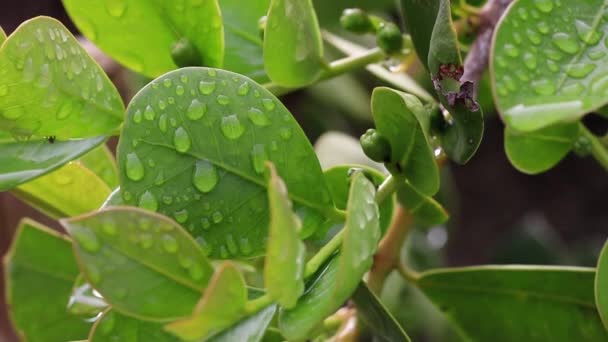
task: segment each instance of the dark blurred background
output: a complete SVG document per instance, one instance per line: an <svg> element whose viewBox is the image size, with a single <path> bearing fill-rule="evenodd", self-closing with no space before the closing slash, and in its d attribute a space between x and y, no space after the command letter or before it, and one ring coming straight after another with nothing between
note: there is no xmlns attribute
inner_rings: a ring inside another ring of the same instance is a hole
<svg viewBox="0 0 608 342"><path fill-rule="evenodd" d="M406 249L410 262L419 269L442 266L470 265L488 263L558 264L593 266L600 248L608 233L607 222L608 178L605 171L592 159L570 155L555 168L541 175L531 176L520 173L509 164L503 149L503 125L492 110L491 100L483 84L480 99L486 109L486 129L483 142L476 156L465 166L451 164L444 168L441 197L451 213L451 219L447 227L434 227L415 230ZM305 130L313 143L325 131L340 131L356 137L371 126L369 107L370 89L381 84L363 71L289 95L283 99ZM447 327L444 332L428 333L429 321L443 321L413 289L408 288L398 279L391 279L383 295L392 308L398 318L409 331L416 330L426 340L450 340L454 338ZM0 5L0 24L9 35L22 21L40 15L47 15L59 19L76 34L76 30L63 9L60 0L3 0ZM23 204L8 193L1 193L0 198L0 253L6 252L18 221L26 215L57 229L57 224ZM355 6L372 6L380 14L398 20L390 1L323 1L316 1L321 23L336 23L342 8ZM110 74L127 100L137 86L145 81L124 70L111 68ZM17 341L7 317L3 281L0 285L0 341ZM593 117L586 122L595 132L603 132L607 124L600 119ZM405 301L426 307L424 315L403 310Z"/></svg>

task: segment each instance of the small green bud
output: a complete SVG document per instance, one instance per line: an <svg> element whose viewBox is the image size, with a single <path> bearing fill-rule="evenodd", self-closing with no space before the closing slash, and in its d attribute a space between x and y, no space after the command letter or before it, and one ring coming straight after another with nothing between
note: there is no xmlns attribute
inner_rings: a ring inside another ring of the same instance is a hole
<svg viewBox="0 0 608 342"><path fill-rule="evenodd" d="M171 50L171 55L174 62L178 67L198 66L202 66L202 60L200 55L197 49L191 41L187 38L183 37L172 45Z"/></svg>
<svg viewBox="0 0 608 342"><path fill-rule="evenodd" d="M264 37L267 24L267 16L262 16L258 21L257 25L258 25L259 34L261 39L264 40Z"/></svg>
<svg viewBox="0 0 608 342"><path fill-rule="evenodd" d="M592 144L590 140L585 136L582 135L577 138L573 145L573 149L574 153L581 157L585 157L589 155L591 152L592 148Z"/></svg>
<svg viewBox="0 0 608 342"><path fill-rule="evenodd" d="M362 34L374 32L374 26L369 16L362 10L358 8L350 8L344 10L340 18L340 23L343 28L348 31L359 34Z"/></svg>
<svg viewBox="0 0 608 342"><path fill-rule="evenodd" d="M388 54L392 54L397 53L401 51L403 47L403 37L401 32L399 28L393 23L387 22L382 25L377 34L377 43L380 48Z"/></svg>
<svg viewBox="0 0 608 342"><path fill-rule="evenodd" d="M374 129L368 129L360 138L360 142L363 150L366 155L372 160L378 162L389 162L391 155L391 148L389 142L381 135Z"/></svg>

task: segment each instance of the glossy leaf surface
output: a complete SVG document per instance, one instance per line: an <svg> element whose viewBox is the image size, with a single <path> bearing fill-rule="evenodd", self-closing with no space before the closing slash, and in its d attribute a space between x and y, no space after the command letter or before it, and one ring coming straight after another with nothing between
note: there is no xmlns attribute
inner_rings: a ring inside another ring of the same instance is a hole
<svg viewBox="0 0 608 342"><path fill-rule="evenodd" d="M371 266L380 236L378 210L375 200L375 188L362 172L357 172L353 175L347 211L348 215L343 234L343 244L340 254L336 255L313 276L307 281L305 293L299 299L295 307L289 310L282 310L279 317L279 327L282 333L286 338L295 340L302 339L328 316L337 310L355 291L363 276Z"/></svg>
<svg viewBox="0 0 608 342"><path fill-rule="evenodd" d="M27 219L21 222L9 251L4 260L7 302L11 319L16 330L23 339L34 342L52 342L56 341L85 339L87 335L91 325L80 317L69 313L67 307L68 300L72 291L72 286L79 273L78 268L73 256L70 241L47 228Z"/></svg>
<svg viewBox="0 0 608 342"><path fill-rule="evenodd" d="M245 312L245 306L247 299L247 291L245 281L237 268L228 262L224 262L216 271L203 297L197 305L192 317L174 322L166 326L167 330L185 340L190 341L205 339L213 336L234 324L241 319Z"/></svg>
<svg viewBox="0 0 608 342"><path fill-rule="evenodd" d="M297 87L306 85L315 81L324 69L323 54L323 45L318 21L311 0L271 0L266 27L264 41L264 62L266 71L271 80L281 86L290 87Z"/></svg>
<svg viewBox="0 0 608 342"><path fill-rule="evenodd" d="M403 329L380 300L367 286L363 281L359 286L353 295L352 299L356 306L358 315L372 331L374 335L378 337L383 341L389 342L396 341L410 341L410 339Z"/></svg>
<svg viewBox="0 0 608 342"><path fill-rule="evenodd" d="M130 1L116 1L94 0L84 2L79 0L63 0L64 5L72 19L84 35L109 55L130 69L150 77L155 77L177 68L171 57L171 46L182 38L187 38L195 47L201 59L200 65L218 67L222 65L224 50L224 42L222 20L217 0L171 1L140 0Z"/></svg>
<svg viewBox="0 0 608 342"><path fill-rule="evenodd" d="M433 198L420 193L407 182L402 182L397 188L397 199L405 209L406 208L407 212L413 216L416 222L425 226L430 226L444 223L448 220L449 216L446 210Z"/></svg>
<svg viewBox="0 0 608 342"><path fill-rule="evenodd" d="M268 225L268 205L264 175L264 162L268 160L273 162L286 184L294 204L328 216L336 214L317 159L307 138L286 108L270 93L246 77L220 70L201 68L185 68L167 74L148 85L133 99L128 110L128 116L118 148L118 159L123 197L127 204L142 206L142 197L155 205L146 206L174 218L189 231L213 258L249 257L264 254Z"/></svg>
<svg viewBox="0 0 608 342"><path fill-rule="evenodd" d="M115 158L109 148L104 143L89 152L80 158L79 162L92 171L107 184L107 186L113 189L119 185L118 176L118 172Z"/></svg>
<svg viewBox="0 0 608 342"><path fill-rule="evenodd" d="M59 21L46 17L38 17L22 23L5 42L0 49L0 130L9 131L14 137L29 137L33 135L39 137L54 136L59 140L115 134L123 120L124 107L118 92L99 65L92 59L71 34Z"/></svg>
<svg viewBox="0 0 608 342"><path fill-rule="evenodd" d="M96 210L103 204L106 198L110 194L110 190L105 183L92 172L78 163L70 163L51 173L15 188L12 192L19 198L40 211L55 219L79 215Z"/></svg>
<svg viewBox="0 0 608 342"><path fill-rule="evenodd" d="M31 141L12 141L12 139L7 137L7 139L0 141L0 191L5 191L50 172L93 149L104 142L105 137L100 137L82 140L78 140L50 143L45 140Z"/></svg>
<svg viewBox="0 0 608 342"><path fill-rule="evenodd" d="M300 219L292 212L292 203L288 196L288 190L272 164L267 164L266 169L269 175L268 184L268 193L270 213L270 222L264 270L264 282L267 293L286 309L294 306L304 289L303 271L304 267L305 249L299 235L301 227Z"/></svg>
<svg viewBox="0 0 608 342"><path fill-rule="evenodd" d="M593 281L595 273L590 268L526 266L487 266L442 270L436 270L423 273L416 285L453 321L462 329L463 336L469 340L490 341L600 341L608 339L608 333L604 328L597 313L593 296Z"/></svg>
<svg viewBox="0 0 608 342"><path fill-rule="evenodd" d="M138 209L123 207L114 207L88 215L59 221L74 238L76 254L83 272L88 280L117 311L136 317L152 320L169 320L189 315L206 287L212 272L212 268L199 246L185 231L174 222L164 217Z"/></svg>
<svg viewBox="0 0 608 342"><path fill-rule="evenodd" d="M543 172L550 169L565 157L572 148L578 136L579 128L577 123L566 123L546 127L536 131L528 132L520 132L508 127L505 128L505 136L504 141L506 154L513 166L524 173L535 174Z"/></svg>
<svg viewBox="0 0 608 342"><path fill-rule="evenodd" d="M270 4L270 0L251 0L247 1L237 0L218 0L221 9L224 28L225 42L225 49L224 64L223 68L249 77L259 83L267 82L268 78L264 69L263 52L262 50L263 42L261 38L258 22L260 18L266 15Z"/></svg>
<svg viewBox="0 0 608 342"><path fill-rule="evenodd" d="M180 342L178 338L168 333L163 330L163 325L159 323L140 320L122 314L111 309L99 318L92 329L88 341L91 342L112 342L116 341L127 342L146 342L150 341L167 342Z"/></svg>
<svg viewBox="0 0 608 342"><path fill-rule="evenodd" d="M598 260L596 277L595 280L595 296L597 308L600 316L607 331L608 331L608 240L604 246L601 252Z"/></svg>
<svg viewBox="0 0 608 342"><path fill-rule="evenodd" d="M379 87L374 90L372 98L372 112L377 131L388 140L391 147L391 165L398 165L397 171L405 176L415 188L426 195L433 195L439 190L439 177L438 168L432 151L427 140L427 133L429 129L430 121L429 112L416 97L389 88Z"/></svg>
<svg viewBox="0 0 608 342"><path fill-rule="evenodd" d="M240 321L233 326L225 330L221 333L208 340L212 342L231 342L235 341L258 342L264 338L265 333L275 314L276 310L276 305L271 305L255 314Z"/></svg>
<svg viewBox="0 0 608 342"><path fill-rule="evenodd" d="M519 1L508 9L495 34L491 63L494 95L497 108L507 125L520 131L533 131L560 122L571 122L607 104L608 84L607 48L604 42L606 37L604 33L608 26L604 16L607 4L600 0L592 0L569 5L559 6L553 1ZM520 66L514 71L512 65Z"/></svg>

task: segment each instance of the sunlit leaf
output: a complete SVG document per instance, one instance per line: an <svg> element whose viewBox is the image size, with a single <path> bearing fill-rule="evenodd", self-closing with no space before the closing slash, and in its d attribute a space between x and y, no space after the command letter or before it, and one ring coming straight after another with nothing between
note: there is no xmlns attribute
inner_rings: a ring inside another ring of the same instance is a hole
<svg viewBox="0 0 608 342"><path fill-rule="evenodd" d="M447 211L433 198L420 193L407 182L401 182L397 188L397 199L410 215L412 215L417 223L426 226L431 226L445 223L449 218Z"/></svg>
<svg viewBox="0 0 608 342"><path fill-rule="evenodd" d="M103 144L92 150L80 158L79 162L92 171L107 184L109 188L114 188L119 185L116 161L112 153L107 146L108 145Z"/></svg>
<svg viewBox="0 0 608 342"><path fill-rule="evenodd" d="M265 337L265 333L275 314L276 310L276 305L271 305L255 314L240 321L233 326L225 330L221 333L208 340L212 342L230 342L237 341L258 342L263 340L266 341Z"/></svg>

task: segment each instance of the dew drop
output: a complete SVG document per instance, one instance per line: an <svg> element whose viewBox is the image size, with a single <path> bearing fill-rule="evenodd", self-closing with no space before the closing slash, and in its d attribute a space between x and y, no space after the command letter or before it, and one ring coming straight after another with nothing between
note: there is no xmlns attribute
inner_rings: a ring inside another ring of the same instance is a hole
<svg viewBox="0 0 608 342"><path fill-rule="evenodd" d="M183 223L187 221L188 219L188 212L186 209L182 209L182 210L177 211L174 213L174 217L178 223Z"/></svg>
<svg viewBox="0 0 608 342"><path fill-rule="evenodd" d="M562 51L569 54L575 54L579 49L579 45L577 41L568 34L561 32L557 32L552 37L552 42Z"/></svg>
<svg viewBox="0 0 608 342"><path fill-rule="evenodd" d="M216 82L214 81L200 81L199 84L199 89L200 93L204 95L208 95L214 92L216 87Z"/></svg>
<svg viewBox="0 0 608 342"><path fill-rule="evenodd" d="M165 181L164 174L162 170L160 171L159 171L154 181L154 184L157 185L162 185Z"/></svg>
<svg viewBox="0 0 608 342"><path fill-rule="evenodd" d="M541 44L542 40L541 36L535 31L531 29L529 29L526 31L526 35L529 40L535 45L537 45Z"/></svg>
<svg viewBox="0 0 608 342"><path fill-rule="evenodd" d="M187 117L191 120L198 120L202 118L206 112L207 110L207 106L205 103L201 103L198 99L193 99L191 103L187 110L187 114L186 112Z"/></svg>
<svg viewBox="0 0 608 342"><path fill-rule="evenodd" d="M223 216L221 212L220 211L216 211L211 215L212 221L216 224L218 224L222 222L223 218Z"/></svg>
<svg viewBox="0 0 608 342"><path fill-rule="evenodd" d="M515 57L519 56L519 49L515 46L511 44L505 44L504 47L503 47L506 54L511 57Z"/></svg>
<svg viewBox="0 0 608 342"><path fill-rule="evenodd" d="M157 211L158 207L158 202L156 198L150 191L147 191L143 194L142 194L139 200L138 206L141 208L151 211Z"/></svg>
<svg viewBox="0 0 608 342"><path fill-rule="evenodd" d="M251 153L252 159L253 167L256 173L260 174L264 173L266 160L268 160L268 156L266 152L265 146L262 144L258 144L254 145Z"/></svg>
<svg viewBox="0 0 608 342"><path fill-rule="evenodd" d="M279 134L282 139L286 140L290 139L292 135L292 130L289 128L285 127L280 129Z"/></svg>
<svg viewBox="0 0 608 342"><path fill-rule="evenodd" d="M144 176L144 167L142 163L137 154L133 153L129 153L126 157L126 174L129 179L133 181L140 181Z"/></svg>
<svg viewBox="0 0 608 342"><path fill-rule="evenodd" d="M180 77L180 81L185 84L189 81L187 80L189 80L187 75L181 75Z"/></svg>
<svg viewBox="0 0 608 342"><path fill-rule="evenodd" d="M202 218L201 221L201 225L203 229L208 230L210 228L211 224L208 218Z"/></svg>
<svg viewBox="0 0 608 342"><path fill-rule="evenodd" d="M590 59L596 61L606 56L606 54L604 51L598 50L596 51L590 51L588 55Z"/></svg>
<svg viewBox="0 0 608 342"><path fill-rule="evenodd" d="M73 105L71 101L68 100L63 103L59 108L56 114L57 119L60 120L67 119L65 118L69 117L73 109Z"/></svg>
<svg viewBox="0 0 608 342"><path fill-rule="evenodd" d="M574 96L580 95L585 89L585 87L579 82L577 82L561 88L561 94L565 95Z"/></svg>
<svg viewBox="0 0 608 342"><path fill-rule="evenodd" d="M173 197L169 195L164 195L162 198L162 202L167 205L169 205L173 203Z"/></svg>
<svg viewBox="0 0 608 342"><path fill-rule="evenodd" d="M164 250L169 253L175 253L179 250L179 246L177 240L172 236L168 234L164 234L162 238L162 245Z"/></svg>
<svg viewBox="0 0 608 342"><path fill-rule="evenodd" d="M219 179L218 174L216 168L213 164L206 160L198 160L195 165L195 169L193 175L192 181L194 185L200 192L207 193L211 191L217 184Z"/></svg>
<svg viewBox="0 0 608 342"><path fill-rule="evenodd" d="M593 79L591 83L591 93L594 94L605 94L608 89L608 74L604 75L602 75Z"/></svg>
<svg viewBox="0 0 608 342"><path fill-rule="evenodd" d="M552 11L553 7L553 3L552 0L535 0L534 2L537 9L544 13L548 13Z"/></svg>
<svg viewBox="0 0 608 342"><path fill-rule="evenodd" d="M549 25L546 22L542 21L537 23L537 27L538 31L542 34L546 34L549 33L550 29Z"/></svg>
<svg viewBox="0 0 608 342"><path fill-rule="evenodd" d="M31 57L29 57L25 62L25 63L23 67L23 80L26 82L30 82L34 80L35 76L33 61Z"/></svg>
<svg viewBox="0 0 608 342"><path fill-rule="evenodd" d="M547 80L538 80L531 83L532 87L537 94L540 95L552 95L554 94L556 89L554 85L551 81Z"/></svg>
<svg viewBox="0 0 608 342"><path fill-rule="evenodd" d="M176 88L176 95L181 96L185 93L185 90L183 86L182 85L178 85Z"/></svg>
<svg viewBox="0 0 608 342"><path fill-rule="evenodd" d="M260 110L254 107L251 107L248 111L248 117L252 123L253 123L257 126L264 127L262 126L267 126L271 124L271 122L267 115Z"/></svg>
<svg viewBox="0 0 608 342"><path fill-rule="evenodd" d="M167 105L167 103L163 100L159 100L158 105L161 110L162 110L166 109Z"/></svg>
<svg viewBox="0 0 608 342"><path fill-rule="evenodd" d="M138 109L133 115L133 122L137 124L140 123L141 123L143 117L142 113L140 109Z"/></svg>
<svg viewBox="0 0 608 342"><path fill-rule="evenodd" d="M536 56L532 53L528 52L526 52L523 57L523 60L525 65L528 69L533 70L536 68L537 64Z"/></svg>
<svg viewBox="0 0 608 342"><path fill-rule="evenodd" d="M583 63L580 63L576 64L570 64L567 68L566 73L570 76L576 78L583 78L590 74L596 67L596 65L595 64Z"/></svg>
<svg viewBox="0 0 608 342"><path fill-rule="evenodd" d="M229 139L237 139L245 132L245 127L241 123L238 118L236 114L231 114L233 115L226 116L222 118L221 126L221 130L224 136Z"/></svg>
<svg viewBox="0 0 608 342"><path fill-rule="evenodd" d="M168 78L167 78L163 80L163 86L166 88L170 88L172 85L172 80Z"/></svg>
<svg viewBox="0 0 608 342"><path fill-rule="evenodd" d="M273 100L269 99L263 99L262 102L263 105L266 110L271 111L276 107L276 106Z"/></svg>
<svg viewBox="0 0 608 342"><path fill-rule="evenodd" d="M251 244L247 238L243 238L239 239L239 248L242 254L244 255L248 255L252 253L253 251Z"/></svg>
<svg viewBox="0 0 608 342"><path fill-rule="evenodd" d="M230 254L235 255L239 252L238 246L237 245L232 235L228 234L226 238L226 245Z"/></svg>
<svg viewBox="0 0 608 342"><path fill-rule="evenodd" d="M72 232L73 236L78 243L85 250L92 253L96 253L101 249L101 245L96 235L91 229L79 227Z"/></svg>
<svg viewBox="0 0 608 342"><path fill-rule="evenodd" d="M221 105L228 105L230 102L230 98L228 96L222 95L218 95L216 99L217 103Z"/></svg>
<svg viewBox="0 0 608 342"><path fill-rule="evenodd" d="M159 119L158 124L159 130L164 133L167 131L167 116L164 114L162 114Z"/></svg>
<svg viewBox="0 0 608 342"><path fill-rule="evenodd" d="M547 49L543 51L547 57L552 60L559 61L563 58L563 54L560 52L556 50L551 49Z"/></svg>
<svg viewBox="0 0 608 342"><path fill-rule="evenodd" d="M178 127L175 132L174 135L173 142L177 151L181 153L185 153L186 152L190 149L191 145L191 139L189 135L186 130L182 127Z"/></svg>
<svg viewBox="0 0 608 342"><path fill-rule="evenodd" d="M106 0L106 8L108 12L112 17L119 18L123 16L125 12L126 8L126 4L124 0Z"/></svg>
<svg viewBox="0 0 608 342"><path fill-rule="evenodd" d="M149 105L148 105L145 110L143 115L145 119L151 121L155 119L156 114L152 107Z"/></svg>
<svg viewBox="0 0 608 342"><path fill-rule="evenodd" d="M575 24L578 36L584 42L589 45L594 45L598 43L601 39L601 35L595 30L586 23L580 20L575 20Z"/></svg>
<svg viewBox="0 0 608 342"><path fill-rule="evenodd" d="M248 94L249 90L250 87L248 82L243 82L239 87L237 91L237 94L241 96L244 96Z"/></svg>

